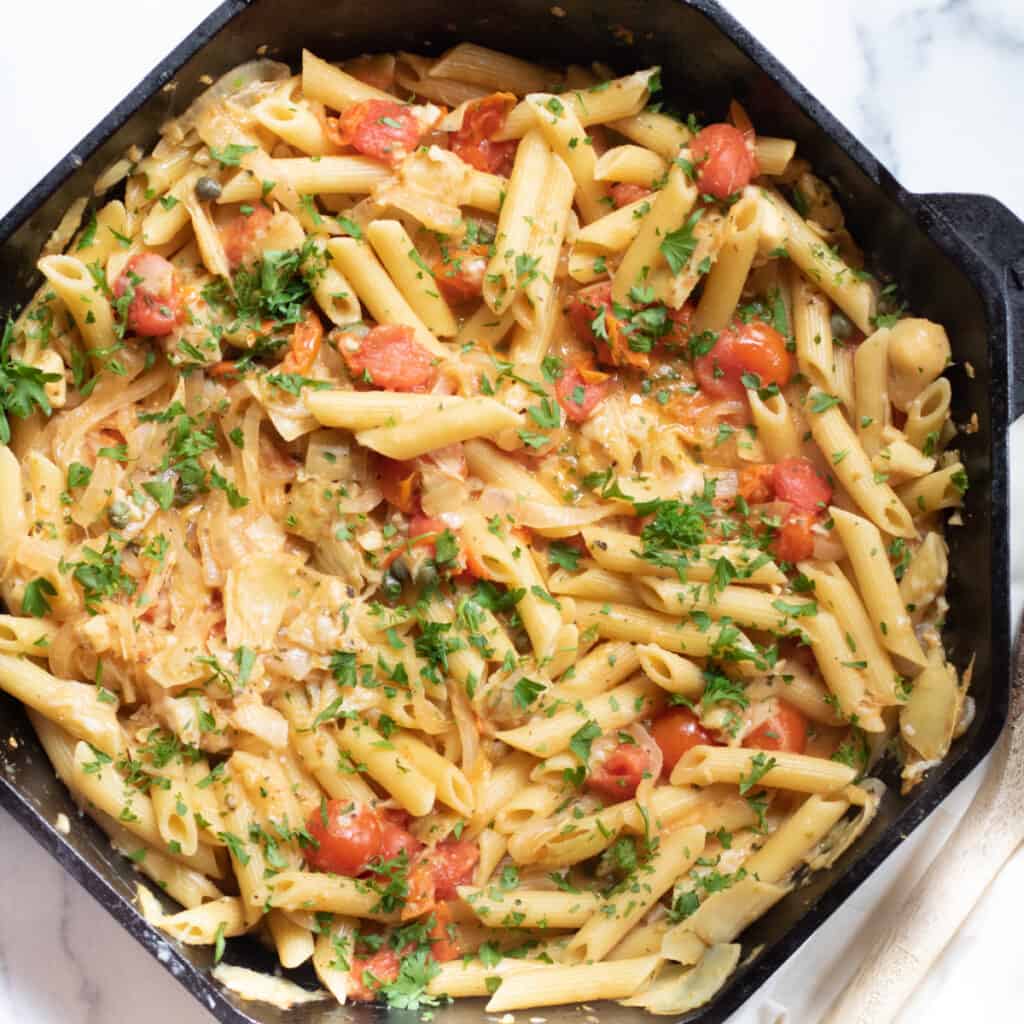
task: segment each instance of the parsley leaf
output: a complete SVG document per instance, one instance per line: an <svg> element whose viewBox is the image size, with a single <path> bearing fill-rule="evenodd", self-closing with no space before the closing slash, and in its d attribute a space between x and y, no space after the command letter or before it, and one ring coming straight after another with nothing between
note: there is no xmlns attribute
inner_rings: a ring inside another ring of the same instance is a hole
<svg viewBox="0 0 1024 1024"><path fill-rule="evenodd" d="M241 157L246 154L253 151L258 147L242 145L231 143L221 149L211 146L209 149L210 155L223 166L239 166Z"/></svg>
<svg viewBox="0 0 1024 1024"><path fill-rule="evenodd" d="M696 248L698 241L693 232L696 225L703 213L702 207L693 212L681 228L666 234L659 247L667 262L673 274L679 274L689 262Z"/></svg>
<svg viewBox="0 0 1024 1024"><path fill-rule="evenodd" d="M589 764L589 758L593 741L602 734L600 726L594 720L589 720L572 735L568 748L575 754L584 765Z"/></svg>
<svg viewBox="0 0 1024 1024"><path fill-rule="evenodd" d="M551 563L571 572L575 572L578 568L579 560L581 556L577 548L562 542L555 541L548 545L548 558Z"/></svg>
<svg viewBox="0 0 1024 1024"><path fill-rule="evenodd" d="M46 373L34 366L11 358L8 352L14 339L14 329L12 321L8 318L0 342L0 443L9 444L11 437L8 413L24 420L37 407L47 416L51 416L52 410L45 392L45 383L60 380L59 374Z"/></svg>
<svg viewBox="0 0 1024 1024"><path fill-rule="evenodd" d="M741 773L739 781L739 795L745 795L773 768L778 764L776 758L767 756L762 750L751 757L750 766L750 773L748 777Z"/></svg>
<svg viewBox="0 0 1024 1024"><path fill-rule="evenodd" d="M523 677L515 684L513 692L514 699L517 706L525 710L536 701L540 694L546 689L543 683Z"/></svg>
<svg viewBox="0 0 1024 1024"><path fill-rule="evenodd" d="M39 617L45 616L51 612L51 607L46 598L56 596L57 590L47 578L37 577L26 584L22 600L22 610L23 614Z"/></svg>

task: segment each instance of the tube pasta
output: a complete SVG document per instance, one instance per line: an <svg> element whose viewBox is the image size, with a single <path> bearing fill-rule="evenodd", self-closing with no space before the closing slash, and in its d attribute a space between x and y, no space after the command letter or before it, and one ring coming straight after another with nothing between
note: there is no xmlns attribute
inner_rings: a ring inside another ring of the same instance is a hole
<svg viewBox="0 0 1024 1024"><path fill-rule="evenodd" d="M851 497L877 527L894 536L907 538L915 536L916 532L904 498L899 497L886 482L878 478L861 443L839 410L831 401L831 396L812 388L805 409L807 413L811 432L817 445Z"/></svg>
<svg viewBox="0 0 1024 1024"><path fill-rule="evenodd" d="M705 830L700 825L681 828L661 837L658 848L649 860L643 882L625 888L600 906L568 943L565 951L572 957L587 961L602 961L620 940L638 923L648 910L696 861L703 851L705 843Z"/></svg>
<svg viewBox="0 0 1024 1024"><path fill-rule="evenodd" d="M37 263L38 267L69 311L88 349L93 353L108 346L114 334L113 312L105 291L107 282L101 273L98 280L94 279L87 266L73 255L46 256Z"/></svg>
<svg viewBox="0 0 1024 1024"><path fill-rule="evenodd" d="M645 105L649 94L649 80L658 72L655 67L582 90L577 90L563 94L560 98L565 105L572 110L583 126L610 122L639 113ZM503 126L494 136L496 140L508 140L524 136L533 125L533 113L524 100L511 111Z"/></svg>
<svg viewBox="0 0 1024 1024"><path fill-rule="evenodd" d="M896 493L910 515L917 516L938 511L947 508L956 508L962 505L967 478L963 465L959 462L952 462L941 469L899 487Z"/></svg>
<svg viewBox="0 0 1024 1024"><path fill-rule="evenodd" d="M750 191L730 209L726 222L725 235L715 261L704 283L704 288L693 319L694 328L698 331L720 331L728 325L737 306L757 249L761 208L755 192Z"/></svg>
<svg viewBox="0 0 1024 1024"><path fill-rule="evenodd" d="M111 757L116 757L123 750L123 741L116 715L116 702L104 702L98 689L92 685L57 678L27 658L0 653L0 688L55 723L72 736L89 744Z"/></svg>
<svg viewBox="0 0 1024 1024"><path fill-rule="evenodd" d="M659 693L658 689L647 682L639 679L621 685L604 693L582 701L571 710L558 712L540 721L534 721L520 728L496 733L497 738L508 745L540 757L548 757L567 748L574 734L589 721L596 722L602 732L623 727L638 719L649 715Z"/></svg>
<svg viewBox="0 0 1024 1024"><path fill-rule="evenodd" d="M447 357L447 350L423 322L364 242L351 238L333 238L327 244L327 249L340 272L352 285L360 301L380 323L401 324L412 328L417 342L433 354L442 358Z"/></svg>
<svg viewBox="0 0 1024 1024"><path fill-rule="evenodd" d="M3 337L12 393L0 418L0 688L22 702L59 780L123 855L184 909L176 912L143 885L137 903L145 919L182 943L220 947L225 938L253 932L286 970L309 963L325 991L310 994L281 979L219 964L216 977L246 999L416 1002L407 982L427 963L426 995L490 997L486 1014L606 997L676 1018L708 1002L738 965L750 926L805 876L841 859L878 809L883 784L863 775L898 724L906 791L946 754L965 717L971 673L942 649L948 559L939 512L960 506L969 481L954 442L949 339L941 326L901 313L880 318L877 286L831 192L787 139L763 136L736 101L727 115L757 156L727 202L705 193L687 125L649 105L658 68L616 77L602 64L554 69L462 42L436 58L403 51L329 63L306 51L299 69L261 59L231 73L165 127L151 154L123 153L69 209L36 257L43 279ZM773 326L794 356L757 383L723 355L735 338L775 347ZM682 712L689 706L707 737L664 771L663 732ZM350 864L328 834L351 827L380 837L379 857ZM782 717L807 728L806 754L770 748ZM610 888L606 870L630 862L636 867ZM801 216L774 185L808 199ZM124 199L97 198L124 181Z"/></svg>
<svg viewBox="0 0 1024 1024"><path fill-rule="evenodd" d="M487 266L483 286L483 297L489 309L499 314L509 307L519 291L527 272L524 268L529 257L528 246L533 222L539 213L542 189L552 156L551 150L538 130L533 128L525 136L517 149L516 158L498 223L493 254Z"/></svg>
<svg viewBox="0 0 1024 1024"><path fill-rule="evenodd" d="M659 955L594 964L570 966L561 965L541 967L503 977L501 985L485 1006L486 1012L495 1013L530 1006L542 1006L562 1003L621 998L636 991L653 972L660 961Z"/></svg>
<svg viewBox="0 0 1024 1024"><path fill-rule="evenodd" d="M608 570L630 576L646 575L678 579L678 572L674 567L660 565L642 558L640 553L642 546L634 535L604 527L594 526L582 529L582 535L590 553L597 563ZM707 582L714 576L714 563L720 558L725 558L736 568L746 584L773 585L783 583L786 579L773 562L738 545L726 544L716 545L708 544L700 548L698 557L689 559L684 572L688 581Z"/></svg>
<svg viewBox="0 0 1024 1024"><path fill-rule="evenodd" d="M368 724L360 720L349 720L338 733L337 740L340 748L349 754L355 764L366 764L366 772L389 791L409 813L418 816L425 815L432 809L437 791L435 783L406 757L402 750L389 742ZM419 751L416 755L421 765L427 760L425 752Z"/></svg>
<svg viewBox="0 0 1024 1024"><path fill-rule="evenodd" d="M843 310L860 330L868 335L872 329L872 320L877 308L877 298L870 284L860 277L815 234L800 215L775 190L763 190L761 200L763 208L761 247L766 251L784 247L790 258L808 278Z"/></svg>
<svg viewBox="0 0 1024 1024"><path fill-rule="evenodd" d="M598 908L600 899L593 893L565 893L556 891L519 889L504 895L493 890L463 886L459 888L459 896L482 922L491 926L509 926L502 921L514 921L516 927L563 929L581 927Z"/></svg>
<svg viewBox="0 0 1024 1024"><path fill-rule="evenodd" d="M381 261L413 311L433 334L439 337L451 337L457 333L457 324L449 306L439 291L433 273L426 265L401 223L393 220L376 220L367 229L367 237Z"/></svg>
<svg viewBox="0 0 1024 1024"><path fill-rule="evenodd" d="M673 785L706 785L717 782L738 783L742 785L744 776L751 778L757 776L757 783L773 788L791 789L798 792L828 794L840 791L853 781L857 771L847 765L811 756L780 751L767 754L746 748L734 748L695 746L685 753L673 770L671 780ZM760 756L764 765L769 765L766 771L759 772L756 759Z"/></svg>
<svg viewBox="0 0 1024 1024"><path fill-rule="evenodd" d="M595 160L594 176L597 181L621 182L649 186L663 176L667 170L667 162L659 154L641 146L631 145L621 145L608 150Z"/></svg>
<svg viewBox="0 0 1024 1024"><path fill-rule="evenodd" d="M358 431L356 438L360 444L392 459L407 460L445 446L476 438L491 437L521 424L520 418L507 407L489 397L467 398L459 402L439 402L436 409L419 421L410 421Z"/></svg>
<svg viewBox="0 0 1024 1024"><path fill-rule="evenodd" d="M650 274L665 260L660 248L664 237L679 227L692 208L697 197L696 187L688 181L679 165L673 164L669 171L668 180L651 205L650 212L644 217L638 233L626 251L612 281L612 298L622 304L628 301L630 289L646 281Z"/></svg>
<svg viewBox="0 0 1024 1024"><path fill-rule="evenodd" d="M565 162L575 182L576 201L585 222L590 222L599 218L604 212L602 201L605 193L596 178L597 157L592 146L583 144L586 132L572 106L568 106L553 94L536 93L526 97L526 103L532 108L537 125L552 150Z"/></svg>
<svg viewBox="0 0 1024 1024"><path fill-rule="evenodd" d="M913 666L923 667L927 662L913 628L913 624L900 597L899 589L880 532L873 523L833 506L830 511L852 567L867 610L882 646Z"/></svg>

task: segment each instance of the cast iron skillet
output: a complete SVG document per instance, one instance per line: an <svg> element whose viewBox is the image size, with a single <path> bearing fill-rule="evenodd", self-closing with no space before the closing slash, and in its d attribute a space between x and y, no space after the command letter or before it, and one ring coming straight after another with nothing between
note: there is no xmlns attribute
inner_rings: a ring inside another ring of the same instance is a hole
<svg viewBox="0 0 1024 1024"><path fill-rule="evenodd" d="M182 109L203 87L199 76L219 73L252 57L259 46L295 66L303 44L328 58L399 49L435 53L459 40L470 40L555 65L603 60L624 71L660 63L668 100L706 120L721 120L731 97L739 98L764 133L795 138L817 172L832 181L854 236L864 247L871 266L899 282L914 312L946 325L954 347L954 419L963 425L976 412L978 430L959 439L971 481L962 528L951 529L948 647L961 670L976 655L973 687L978 713L949 756L907 799L892 785L874 824L835 867L791 894L742 936L747 959L711 1005L682 1019L721 1022L782 964L990 750L1006 719L1010 651L1006 432L1024 400L1013 348L1024 340L1024 225L996 200L982 195L911 195L742 28L710 0L558 0L505 0L500 6L427 0L336 0L332 4L286 5L267 0L226 0L0 222L0 306L18 307L39 281L33 266L44 241L74 197L88 194L98 173L133 142L148 150L163 118ZM285 1013L263 1004L241 1004L209 979L210 951L173 946L141 920L131 902L136 876L95 827L78 816L15 702L0 700L0 803L222 1022L391 1022L419 1017L375 1007L303 1008ZM248 966L272 969L272 957L251 941L232 940L226 960ZM439 1024L468 1024L481 1018L482 1001L469 1000L438 1010ZM599 1014L606 1021L641 1021L641 1012L608 1005ZM579 1020L578 1009L540 1010L551 1024ZM61 811L75 823L67 838L52 827ZM898 780L892 764L881 773L890 784ZM313 974L298 972L297 981L313 984Z"/></svg>

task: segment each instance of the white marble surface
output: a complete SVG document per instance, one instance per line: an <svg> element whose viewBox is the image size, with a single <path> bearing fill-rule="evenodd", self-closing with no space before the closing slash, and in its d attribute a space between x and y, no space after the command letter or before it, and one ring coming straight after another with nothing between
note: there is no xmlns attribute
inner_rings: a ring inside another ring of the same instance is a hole
<svg viewBox="0 0 1024 1024"><path fill-rule="evenodd" d="M1024 217L1024 150L1018 100L1024 92L1024 2L1010 0L787 0L726 0L725 6L771 49L911 190L990 192ZM0 109L6 111L4 159L0 163L0 211L7 209L210 10L212 0L103 0L89 5L70 0L6 0L0 39ZM180 1024L213 1020L6 816L0 811L0 1021L30 1024ZM984 765L732 1020L731 1024L815 1024L908 887L955 825L978 785ZM1024 980L1019 961L1019 916L1024 897L1024 852L1006 867L899 1021L903 1024L958 1024L981 1009L992 1019L1021 1020ZM1024 500L1016 486L1015 522L1024 529ZM1024 581L1020 544L1014 552L1015 580ZM1024 456L1024 439L1017 437L1014 452Z"/></svg>

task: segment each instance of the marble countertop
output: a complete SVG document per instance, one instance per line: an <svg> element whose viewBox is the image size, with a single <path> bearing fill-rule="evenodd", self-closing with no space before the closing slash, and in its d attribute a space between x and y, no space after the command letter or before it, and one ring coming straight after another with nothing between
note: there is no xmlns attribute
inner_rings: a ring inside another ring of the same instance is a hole
<svg viewBox="0 0 1024 1024"><path fill-rule="evenodd" d="M1019 126L1019 98L1024 92L1024 3L1001 0L788 0L724 0L724 5L794 72L911 190L989 192L1024 218L1024 145ZM0 810L0 1020L30 1024L115 1024L142 1019L148 1024L203 1024L213 1019L5 814ZM214 7L213 0L134 0L129 4L85 4L65 0L7 3L0 43L0 109L6 111L5 158L0 166L0 211L7 209ZM730 1024L814 1024L888 921L887 916L958 822L986 770L983 764L769 983L730 1020ZM995 882L902 1015L899 1024L941 1024L968 1019L981 1007L991 1019L1019 1019L1024 995L1024 975L1019 966L1019 909L1024 898L1024 852L1019 852ZM1024 577L1021 544L1013 548L1015 621ZM1013 518L1024 534L1024 498L1019 473L1013 482ZM1019 423L1011 438L1011 458L1024 455Z"/></svg>

